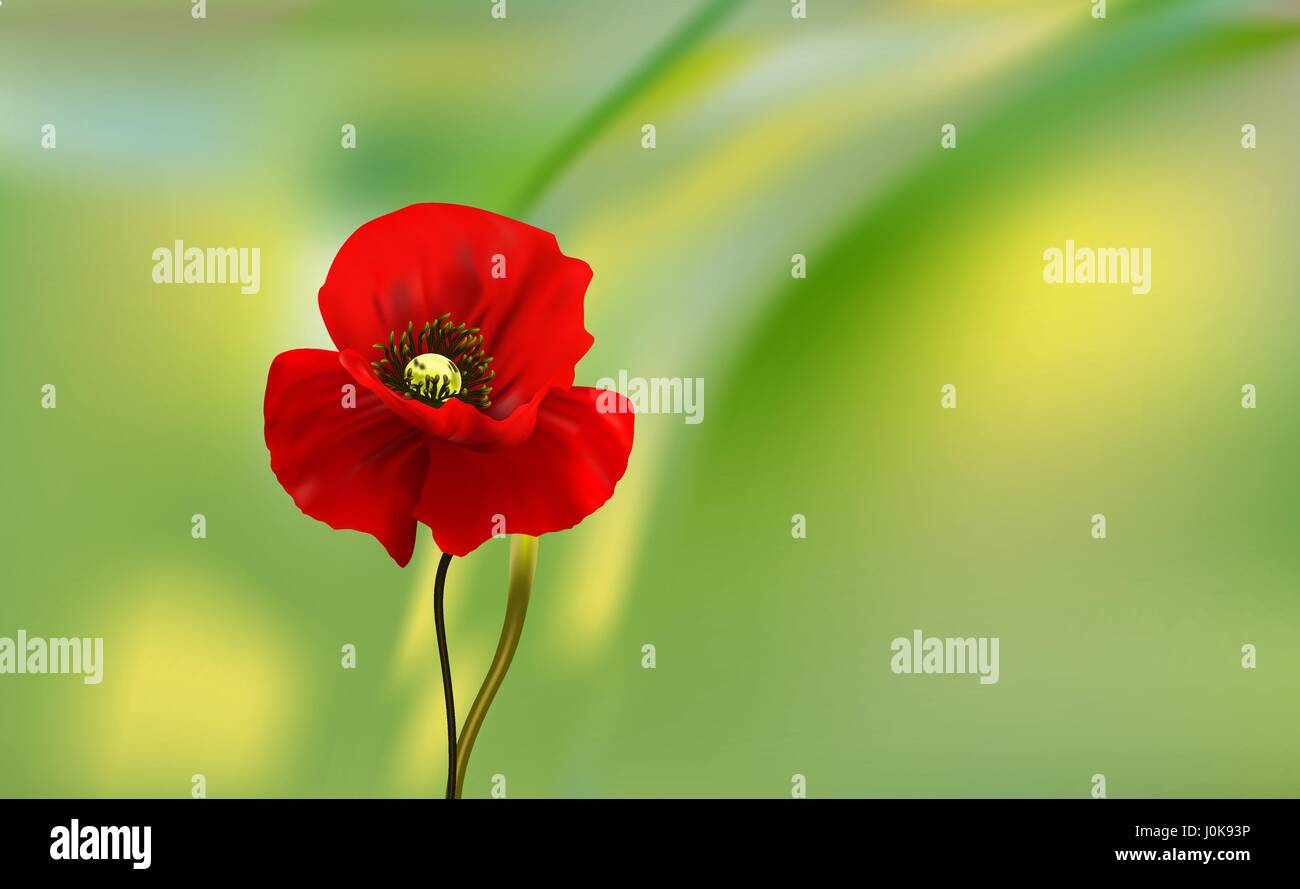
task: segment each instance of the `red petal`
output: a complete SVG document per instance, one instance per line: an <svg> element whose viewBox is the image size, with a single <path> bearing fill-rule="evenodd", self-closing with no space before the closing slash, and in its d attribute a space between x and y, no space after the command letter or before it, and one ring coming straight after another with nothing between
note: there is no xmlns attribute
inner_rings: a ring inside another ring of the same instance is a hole
<svg viewBox="0 0 1300 889"><path fill-rule="evenodd" d="M319 295L320 310L329 333L340 351L351 349L368 361L379 355L372 345L387 342L390 332L400 333L411 322L418 328L450 311L453 321L482 329L485 353L496 358L489 416L501 420L528 403L549 384L572 385L574 366L594 341L583 324L583 297L592 272L585 262L562 255L552 234L509 218L470 207L447 204L417 204L378 218L358 228L340 248ZM505 259L505 278L492 277L496 255Z"/></svg>
<svg viewBox="0 0 1300 889"><path fill-rule="evenodd" d="M366 388L356 387L353 377L340 365L338 352L302 349L279 354L270 367L264 404L265 438L275 475L303 512L335 528L361 531L375 536L399 565L406 566L413 552L416 524L413 515L429 464L424 436L396 415ZM355 407L344 407L346 385L355 387Z"/></svg>
<svg viewBox="0 0 1300 889"><path fill-rule="evenodd" d="M537 535L570 528L604 504L625 472L633 440L633 416L631 403L616 392L582 387L552 390L540 405L535 431L523 444L488 454L447 445L438 441L429 442L430 470L415 515L432 529L435 541L442 552L463 557L497 532L495 516L504 516L506 533Z"/></svg>

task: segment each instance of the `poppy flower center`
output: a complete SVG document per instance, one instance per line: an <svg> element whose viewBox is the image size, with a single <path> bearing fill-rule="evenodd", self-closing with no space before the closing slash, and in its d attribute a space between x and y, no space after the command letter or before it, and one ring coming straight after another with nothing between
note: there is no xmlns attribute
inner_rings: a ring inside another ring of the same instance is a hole
<svg viewBox="0 0 1300 889"><path fill-rule="evenodd" d="M455 364L444 356L436 353L427 353L416 356L408 363L404 371L404 380L410 390L426 398L435 398L443 400L457 394L461 387L461 374Z"/></svg>
<svg viewBox="0 0 1300 889"><path fill-rule="evenodd" d="M403 332L391 331L387 343L374 345L385 354L380 360L371 362L378 378L389 388L404 396L437 408L454 398L483 409L490 406L491 381L496 374L488 366L495 359L485 355L482 347L484 339L477 328L466 329L465 323L455 324L446 313L433 322L427 322L418 330L411 321Z"/></svg>

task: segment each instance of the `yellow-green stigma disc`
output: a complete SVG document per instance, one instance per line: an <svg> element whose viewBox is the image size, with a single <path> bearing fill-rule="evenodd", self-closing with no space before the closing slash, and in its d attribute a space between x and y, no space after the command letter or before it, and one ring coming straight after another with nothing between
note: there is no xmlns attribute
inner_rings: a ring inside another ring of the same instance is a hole
<svg viewBox="0 0 1300 889"><path fill-rule="evenodd" d="M461 374L455 363L443 355L434 353L426 353L417 356L409 361L404 370L404 379L410 390L424 398L441 401L454 396L461 391L462 383Z"/></svg>

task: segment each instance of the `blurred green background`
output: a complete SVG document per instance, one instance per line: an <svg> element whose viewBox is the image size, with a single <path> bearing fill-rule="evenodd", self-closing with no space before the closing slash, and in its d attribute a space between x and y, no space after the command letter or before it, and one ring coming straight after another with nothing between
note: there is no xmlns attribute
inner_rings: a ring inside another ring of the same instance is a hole
<svg viewBox="0 0 1300 889"><path fill-rule="evenodd" d="M5 0L0 7L0 278L4 435L0 635L104 636L105 679L0 675L0 795L187 796L199 772L211 796L438 796L445 779L445 739L430 602L437 551L425 533L409 569L397 569L373 539L303 517L272 476L261 432L266 369L280 350L330 346L314 298L336 249L361 222L417 201L465 202L543 226L595 270L586 316L597 343L577 371L581 385L618 374L705 378L705 422L670 414L639 416L631 465L612 502L574 530L546 537L523 643L475 750L465 795L486 796L497 773L511 796L789 796L793 774L806 775L809 795L1087 796L1099 772L1111 796L1300 795L1300 495L1296 264L1300 217L1300 13L1291 0L1113 0L1099 22L1085 0L811 0L801 21L786 0L509 0L507 19L493 20L490 2L210 2L203 22L180 0L109 3ZM494 647L504 604L507 544L494 540L451 568L447 616L461 712L466 712ZM889 641L912 632L1001 638L1001 682L891 674ZM1041 251L1065 242L1153 248L1153 288L1044 286ZM174 242L262 248L262 290L152 284L152 249ZM939 149L942 124L958 125L958 149ZM1090 538L1092 514L1107 515L1109 539ZM958 410L940 409L942 385L958 387ZM343 644L358 646L358 669L340 669ZM1258 149L1240 147L1242 124L1258 126ZM1255 384L1260 407L1242 410L1240 387ZM1244 643L1258 646L1259 668L1241 669ZM207 540L190 537L192 514L207 516ZM43 124L57 125L57 149L41 150ZM807 255L807 279L790 277L793 253ZM339 147L344 123L357 126L357 149ZM807 516L808 539L791 538L792 515ZM657 669L641 669L643 644L657 646ZM57 385L57 409L40 408L46 383ZM657 126L657 148L641 148L643 124Z"/></svg>

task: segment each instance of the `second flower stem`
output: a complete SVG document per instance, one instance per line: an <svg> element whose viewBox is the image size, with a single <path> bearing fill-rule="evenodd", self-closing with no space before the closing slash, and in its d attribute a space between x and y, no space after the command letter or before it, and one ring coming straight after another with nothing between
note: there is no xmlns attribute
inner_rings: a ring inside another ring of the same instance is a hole
<svg viewBox="0 0 1300 889"><path fill-rule="evenodd" d="M505 677L519 643L528 606L537 563L539 542L537 538L524 535L513 535L511 539L506 613L497 648L483 684L467 715L457 746L453 741L453 748L456 764L452 771L456 799L461 796L470 753L488 710Z"/></svg>

